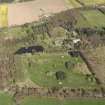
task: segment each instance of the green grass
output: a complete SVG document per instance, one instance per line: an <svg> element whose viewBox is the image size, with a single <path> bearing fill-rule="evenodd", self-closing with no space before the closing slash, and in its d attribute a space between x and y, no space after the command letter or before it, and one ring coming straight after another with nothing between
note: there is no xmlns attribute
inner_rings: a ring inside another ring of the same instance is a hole
<svg viewBox="0 0 105 105"><path fill-rule="evenodd" d="M95 10L81 10L80 12L80 16L78 18L77 27L101 27L105 26L105 15L100 12L101 11Z"/></svg>
<svg viewBox="0 0 105 105"><path fill-rule="evenodd" d="M94 98L90 99L89 98L87 99L81 99L83 98L79 99L64 99L50 98L44 98L38 97L40 98L36 97L38 98L34 97L27 97L23 100L22 100L20 105L105 105L105 99L92 99Z"/></svg>
<svg viewBox="0 0 105 105"><path fill-rule="evenodd" d="M81 28L86 27L91 27L90 23L86 20L80 15L79 14L77 22L76 27L83 27Z"/></svg>
<svg viewBox="0 0 105 105"><path fill-rule="evenodd" d="M68 0L69 2L70 7L77 8L82 6L75 0Z"/></svg>
<svg viewBox="0 0 105 105"><path fill-rule="evenodd" d="M76 63L82 63L83 61L79 58L75 58L75 59L71 57L65 53L63 54L64 53L60 53L58 54L54 53L52 54L42 54L38 55L38 54L31 56L33 55L27 55L22 57L23 67L24 65L24 70L27 70L28 71L27 76L28 74L29 78L38 85L46 87L59 86L59 81L56 80L55 72L60 70L61 71L65 71L67 76L66 75L66 79L62 81L62 86L73 87L92 87L96 86L96 83L94 82L90 82L86 80L84 75L81 73L72 72L76 70L73 69L69 70L65 68L65 62L71 60L69 61L74 61ZM29 66L29 61L31 64L30 68Z"/></svg>
<svg viewBox="0 0 105 105"><path fill-rule="evenodd" d="M78 0L80 1L86 5L92 5L101 4L105 3L105 0Z"/></svg>
<svg viewBox="0 0 105 105"><path fill-rule="evenodd" d="M0 105L14 105L11 98L8 94L1 92L0 93Z"/></svg>
<svg viewBox="0 0 105 105"><path fill-rule="evenodd" d="M87 18L87 20L89 23L90 24L94 26L98 26L96 27L101 26L105 26L105 15L100 12L96 10L92 10L88 11L84 11L82 12L85 18Z"/></svg>

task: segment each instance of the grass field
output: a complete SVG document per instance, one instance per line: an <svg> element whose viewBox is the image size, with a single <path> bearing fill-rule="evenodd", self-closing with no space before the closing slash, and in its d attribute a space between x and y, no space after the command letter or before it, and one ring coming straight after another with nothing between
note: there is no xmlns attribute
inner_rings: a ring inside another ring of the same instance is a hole
<svg viewBox="0 0 105 105"><path fill-rule="evenodd" d="M38 97L40 98L30 97L26 97L21 103L20 105L104 105L105 103L105 99L63 99L49 98L44 98Z"/></svg>
<svg viewBox="0 0 105 105"><path fill-rule="evenodd" d="M0 93L0 105L14 105L14 103L13 103L11 98L8 94L1 92Z"/></svg>
<svg viewBox="0 0 105 105"><path fill-rule="evenodd" d="M86 5L90 5L101 4L105 3L105 0L78 0L80 1Z"/></svg>
<svg viewBox="0 0 105 105"><path fill-rule="evenodd" d="M96 85L95 81L93 82L91 82L85 79L85 75L81 74L83 73L78 73L77 70L79 69L83 69L81 68L74 68L68 69L65 67L65 63L66 61L70 61L75 62L75 64L79 63L81 64L84 62L79 58L73 58L68 55L65 53L66 54L61 53L57 54L56 53L54 54L40 54L25 56L22 57L23 66L24 66L23 68L28 71L28 75L31 80L35 83L40 86L48 87L59 86L76 87L95 87ZM66 79L64 80L62 80L62 85L59 85L59 81L56 78L55 73L58 71L64 71L66 74Z"/></svg>
<svg viewBox="0 0 105 105"><path fill-rule="evenodd" d="M100 12L101 11L95 10L81 10L80 12L80 16L78 18L77 27L101 27L105 26L105 15Z"/></svg>
<svg viewBox="0 0 105 105"><path fill-rule="evenodd" d="M18 102L21 103L18 105L104 105L105 103L105 99L101 99L91 98L92 99L88 98L84 98L70 99L63 99L53 98L49 98L45 97L47 98L43 97L26 97ZM1 92L0 93L0 105L17 105L14 103L13 102L11 98L8 94Z"/></svg>
<svg viewBox="0 0 105 105"><path fill-rule="evenodd" d="M5 4L1 5L0 6L0 27L4 27L8 26L8 6Z"/></svg>
<svg viewBox="0 0 105 105"><path fill-rule="evenodd" d="M100 12L96 10L91 10L89 11L84 11L82 12L84 17L86 18L89 23L90 24L94 26L100 26L98 27L103 26L105 26L105 15Z"/></svg>
<svg viewBox="0 0 105 105"><path fill-rule="evenodd" d="M75 0L67 0L69 1L69 5L72 7L77 8L77 7L81 7L80 3L79 3Z"/></svg>

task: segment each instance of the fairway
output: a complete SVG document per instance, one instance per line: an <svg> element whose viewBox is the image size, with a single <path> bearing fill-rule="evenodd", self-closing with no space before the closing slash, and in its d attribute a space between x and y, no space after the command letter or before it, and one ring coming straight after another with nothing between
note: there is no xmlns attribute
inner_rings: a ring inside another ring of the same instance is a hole
<svg viewBox="0 0 105 105"><path fill-rule="evenodd" d="M4 27L8 26L8 5L4 4L5 5L0 5L0 27Z"/></svg>

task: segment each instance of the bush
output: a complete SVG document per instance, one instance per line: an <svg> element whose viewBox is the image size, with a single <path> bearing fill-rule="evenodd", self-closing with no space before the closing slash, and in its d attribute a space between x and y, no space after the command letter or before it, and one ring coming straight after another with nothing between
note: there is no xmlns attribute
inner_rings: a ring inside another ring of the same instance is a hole
<svg viewBox="0 0 105 105"><path fill-rule="evenodd" d="M65 61L65 66L67 69L71 69L75 66L75 62L71 61L67 61L66 63Z"/></svg>
<svg viewBox="0 0 105 105"><path fill-rule="evenodd" d="M57 71L56 74L56 79L59 80L63 80L67 77L66 76L65 72L61 71Z"/></svg>

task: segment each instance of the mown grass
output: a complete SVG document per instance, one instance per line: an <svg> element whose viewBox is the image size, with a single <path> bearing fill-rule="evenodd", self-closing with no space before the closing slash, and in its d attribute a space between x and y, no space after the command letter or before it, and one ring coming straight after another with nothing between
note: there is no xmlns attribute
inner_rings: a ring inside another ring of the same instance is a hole
<svg viewBox="0 0 105 105"><path fill-rule="evenodd" d="M52 98L48 98L34 97L27 97L23 100L22 100L20 105L104 105L105 103L105 99L92 99L94 98L89 99L88 97L88 99L84 98L86 99L79 98L81 99L62 99Z"/></svg>
<svg viewBox="0 0 105 105"><path fill-rule="evenodd" d="M7 4L3 4L1 5L0 6L0 27L7 27L8 25L8 5Z"/></svg>
<svg viewBox="0 0 105 105"><path fill-rule="evenodd" d="M81 74L83 73L72 72L76 70L72 69L74 68L68 69L65 67L65 62L67 61L71 61L77 63L81 63L82 65L83 61L79 58L73 58L68 55L69 54L64 53L60 53L56 54L57 53L49 54L51 53L47 54L49 53L45 54L40 54L30 55L26 55L22 57L22 61L23 63L24 69L28 71L28 75L31 80L35 83L40 86L47 87L61 86L74 87L86 87L84 88L92 87L96 87L96 85L95 81L93 82L91 82L85 79L85 75ZM66 79L61 81L62 83L62 85L59 85L59 82L56 78L55 73L58 71L64 71L66 74Z"/></svg>

